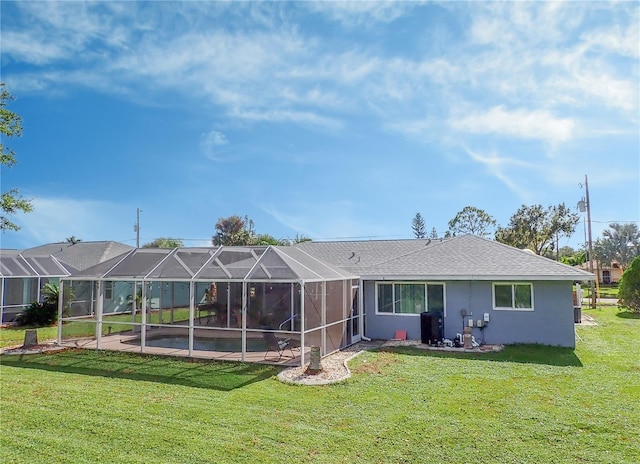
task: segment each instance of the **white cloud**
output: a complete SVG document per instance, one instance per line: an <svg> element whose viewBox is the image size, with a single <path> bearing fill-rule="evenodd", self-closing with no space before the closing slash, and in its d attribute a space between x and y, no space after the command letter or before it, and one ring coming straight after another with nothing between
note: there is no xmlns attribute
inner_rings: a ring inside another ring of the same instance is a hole
<svg viewBox="0 0 640 464"><path fill-rule="evenodd" d="M639 85L629 80L618 79L606 74L587 71L576 71L573 75L551 78L546 84L547 90L551 90L558 95L558 101L569 102L576 106L583 106L589 102L585 100L595 100L600 104L606 107L622 110L629 113L637 114L639 106Z"/></svg>
<svg viewBox="0 0 640 464"><path fill-rule="evenodd" d="M201 135L200 144L201 148L207 157L213 160L221 160L220 156L218 152L218 148L227 145L229 142L225 134L221 132L215 130Z"/></svg>
<svg viewBox="0 0 640 464"><path fill-rule="evenodd" d="M558 118L545 110L537 110L533 111L522 109L513 110L509 111L502 106L496 106L487 111L480 111L462 116L453 117L450 121L450 125L454 130L476 134L491 134L500 137L513 137L527 139L534 139L556 143L569 141L575 136L576 126L574 121L568 118Z"/></svg>
<svg viewBox="0 0 640 464"><path fill-rule="evenodd" d="M4 31L2 34L2 42L3 54L12 57L14 60L39 65L46 64L56 60L68 57L68 51L59 44L51 42L34 41L32 33L12 31Z"/></svg>
<svg viewBox="0 0 640 464"><path fill-rule="evenodd" d="M231 115L239 119L250 121L263 122L288 122L303 125L307 125L318 126L327 129L336 130L342 128L342 123L338 120L332 118L321 116L312 112L304 111L282 110L275 110L239 109L231 112Z"/></svg>
<svg viewBox="0 0 640 464"><path fill-rule="evenodd" d="M228 144L228 140L224 133L217 131L212 131L206 134L205 133L206 144L213 146L220 146Z"/></svg>
<svg viewBox="0 0 640 464"><path fill-rule="evenodd" d="M263 205L262 210L269 214L279 223L293 231L292 236L286 238L294 238L295 234L299 233L315 240L333 240L337 239L370 237L384 234L386 229L384 225L368 222L363 219L362 206L351 200L345 199L324 199L320 202L308 199L303 199L301 194L297 200L285 207L270 205Z"/></svg>
<svg viewBox="0 0 640 464"><path fill-rule="evenodd" d="M521 174L527 171L529 176L532 172L539 170L539 165L513 158L509 158L498 155L495 151L488 154L482 154L476 151L467 149L466 152L472 160L483 165L488 172L497 178L521 199L526 202L534 196L533 192L525 188L526 183L521 181L527 177ZM520 174L515 174L518 170Z"/></svg>
<svg viewBox="0 0 640 464"><path fill-rule="evenodd" d="M566 38L568 32L574 31L581 23L583 19L585 7L578 2L475 2L470 5L473 10L470 29L470 39L473 44L488 45L499 48L512 49L530 48L542 44L557 44Z"/></svg>
<svg viewBox="0 0 640 464"><path fill-rule="evenodd" d="M23 243L47 243L64 241L66 237L74 236L85 241L104 240L127 240L134 236L130 225L122 223L122 210L119 205L105 201L81 200L67 198L41 197L33 199L33 211L15 218L21 228L20 233Z"/></svg>
<svg viewBox="0 0 640 464"><path fill-rule="evenodd" d="M347 127L347 120L356 113L377 118L379 125L404 133L416 133L451 113L449 138L460 132L545 141L556 145L582 136L582 109L593 103L634 115L638 112L638 65L619 68L613 63L620 56L638 57L638 8L632 9L632 18L618 18L620 25L608 28L586 25L591 13L589 4L546 2L480 2L471 4L471 15L454 15L449 19L469 34L441 53L383 50L366 42L350 43L305 30L296 21L298 12L307 9L352 25L364 19L384 25L422 6L416 2L335 2L305 3L303 8L293 9L251 3L243 6L203 2L161 3L164 8L142 8L139 3L97 3L55 2L20 6L34 24L27 29L3 27L3 54L17 58L32 55L31 63L70 65L69 69L50 66L6 77L23 89L40 91L72 84L120 94L152 105L162 91L178 92L202 104L211 104L232 122L292 122L331 131ZM232 18L221 23L221 10ZM477 108L465 115L459 108ZM454 11L462 7L445 5Z"/></svg>
<svg viewBox="0 0 640 464"><path fill-rule="evenodd" d="M640 58L640 10L636 9L629 12L629 22L628 26L616 25L610 28L586 32L581 37L584 43L588 44L590 48L599 48L608 53L635 58Z"/></svg>
<svg viewBox="0 0 640 464"><path fill-rule="evenodd" d="M392 22L405 14L411 9L421 4L423 2L411 1L413 2L393 1L312 1L314 2L302 2L309 10L321 13L333 20L341 23L346 26L352 27L365 26L371 26L371 22L376 22L387 23Z"/></svg>

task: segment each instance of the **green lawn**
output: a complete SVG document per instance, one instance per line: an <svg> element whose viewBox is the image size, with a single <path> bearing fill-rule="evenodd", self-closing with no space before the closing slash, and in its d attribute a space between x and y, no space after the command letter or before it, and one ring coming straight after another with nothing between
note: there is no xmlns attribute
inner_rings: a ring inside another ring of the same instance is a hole
<svg viewBox="0 0 640 464"><path fill-rule="evenodd" d="M11 347L9 346L21 345L24 341L25 327L9 327L0 329L0 348ZM44 341L51 341L56 340L58 331L57 326L50 327L37 328L38 338L39 342Z"/></svg>
<svg viewBox="0 0 640 464"><path fill-rule="evenodd" d="M70 351L54 355L0 356L0 460L13 463L84 463L103 462L136 463L282 462L289 463L379 462L580 463L636 463L640 452L640 318L612 307L583 311L598 320L599 326L579 326L577 350L532 346L507 347L503 352L472 356L436 354L408 348L365 353L351 362L352 378L340 384L321 387L289 386L275 380L276 368L238 363L205 363L104 352Z"/></svg>
<svg viewBox="0 0 640 464"><path fill-rule="evenodd" d="M606 284L600 284L597 290L596 289L596 294L601 298L614 299L618 299L618 285ZM583 286L584 294L584 298L590 297L591 294L589 286Z"/></svg>
<svg viewBox="0 0 640 464"><path fill-rule="evenodd" d="M135 317L135 320L131 314L125 314L105 315L103 319L103 333L112 333L131 330L131 325L123 325L134 322L141 323L141 316L138 312ZM89 323L88 319L84 321L73 321L65 323L63 334L65 338L84 337L95 336L95 326ZM24 334L25 328L19 327L0 328L0 348L22 344L24 340ZM148 312L147 317L148 323L162 323L167 324L171 323L169 310L165 310L161 313L158 311ZM38 341L51 341L57 339L57 327L50 327L38 328ZM173 314L173 323L184 322L188 322L189 312L189 308L176 308ZM162 314L162 320L159 319Z"/></svg>

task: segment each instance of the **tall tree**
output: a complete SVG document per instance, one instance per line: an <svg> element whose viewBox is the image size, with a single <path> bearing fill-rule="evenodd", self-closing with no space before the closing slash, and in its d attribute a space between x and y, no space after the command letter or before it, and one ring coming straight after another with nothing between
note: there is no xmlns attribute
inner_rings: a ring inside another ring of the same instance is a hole
<svg viewBox="0 0 640 464"><path fill-rule="evenodd" d="M418 211L414 217L412 221L412 228L415 238L420 239L425 238L426 234L425 227L425 223L422 216Z"/></svg>
<svg viewBox="0 0 640 464"><path fill-rule="evenodd" d="M630 265L623 274L619 283L619 291L618 296L620 305L628 308L636 312L640 312L640 254L632 260Z"/></svg>
<svg viewBox="0 0 640 464"><path fill-rule="evenodd" d="M258 245L266 245L285 246L290 246L290 241L286 239L278 239L268 234L255 234L253 244Z"/></svg>
<svg viewBox="0 0 640 464"><path fill-rule="evenodd" d="M432 239L436 239L438 238L438 234L435 227L433 227L430 234L429 238Z"/></svg>
<svg viewBox="0 0 640 464"><path fill-rule="evenodd" d="M510 219L509 225L505 228L499 226L495 233L496 241L520 248L528 248L540 255L545 255L554 250L557 237L564 236L571 237L579 220L579 215L570 211L563 203L557 206L549 206L546 210L540 205L529 206L523 205Z"/></svg>
<svg viewBox="0 0 640 464"><path fill-rule="evenodd" d="M0 83L0 166L10 168L16 164L16 159L13 150L1 143L1 140L8 137L21 136L22 130L22 118L6 108L7 103L15 99L7 90L4 83ZM0 217L0 230L12 230L16 231L21 228L8 218L19 211L30 212L33 208L30 200L24 199L19 193L18 188L13 188L1 193L0 205L2 210Z"/></svg>
<svg viewBox="0 0 640 464"><path fill-rule="evenodd" d="M222 245L230 246L239 245L252 245L255 241L255 237L253 221L249 219L246 215L242 218L236 215L233 215L226 218L219 218L215 226L216 233L212 238L212 244L217 246Z"/></svg>
<svg viewBox="0 0 640 464"><path fill-rule="evenodd" d="M312 239L308 237L307 237L303 234L296 233L296 236L290 241L294 244L312 241Z"/></svg>
<svg viewBox="0 0 640 464"><path fill-rule="evenodd" d="M182 240L168 237L161 237L154 240L143 245L143 248L170 248L170 249L183 247L184 245Z"/></svg>
<svg viewBox="0 0 640 464"><path fill-rule="evenodd" d="M466 206L451 219L448 224L450 233L453 236L465 234L470 234L485 237L490 236L497 222L487 213L483 210L470 206Z"/></svg>
<svg viewBox="0 0 640 464"><path fill-rule="evenodd" d="M604 230L602 234L602 238L595 241L594 247L594 258L600 261L602 264L609 265L614 261L618 263L622 270L626 269L631 261L640 254L638 247L640 243L640 231L637 225L633 223L611 223L608 229Z"/></svg>

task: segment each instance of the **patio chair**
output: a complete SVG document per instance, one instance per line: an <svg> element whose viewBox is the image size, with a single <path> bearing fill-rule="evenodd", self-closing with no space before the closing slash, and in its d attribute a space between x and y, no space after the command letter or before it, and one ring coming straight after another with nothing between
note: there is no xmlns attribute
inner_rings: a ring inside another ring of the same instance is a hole
<svg viewBox="0 0 640 464"><path fill-rule="evenodd" d="M263 332L263 337L266 344L266 350L264 356L265 360L269 352L273 351L278 352L279 356L278 360L279 362L284 354L285 350L289 350L291 353L291 359L295 358L295 355L293 351L294 348L299 348L294 340L288 338L284 339L279 338L272 332Z"/></svg>

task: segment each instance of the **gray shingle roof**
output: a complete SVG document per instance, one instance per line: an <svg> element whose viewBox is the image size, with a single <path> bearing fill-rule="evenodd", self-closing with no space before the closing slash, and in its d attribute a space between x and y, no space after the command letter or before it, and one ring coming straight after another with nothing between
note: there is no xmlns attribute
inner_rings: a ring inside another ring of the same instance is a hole
<svg viewBox="0 0 640 464"><path fill-rule="evenodd" d="M81 241L74 244L70 243L56 243L48 244L24 250L20 253L25 257L30 256L53 256L62 263L71 266L77 270L82 270L129 251L134 247L117 242L111 241L87 242Z"/></svg>
<svg viewBox="0 0 640 464"><path fill-rule="evenodd" d="M336 265L345 269L356 270L376 265L392 259L411 254L423 249L433 241L424 239L409 239L405 240L381 240L359 241L305 242L300 243L295 246L330 264Z"/></svg>
<svg viewBox="0 0 640 464"><path fill-rule="evenodd" d="M320 259L358 274L364 278L458 280L492 280L498 278L502 280L510 279L519 280L594 280L594 275L534 254L530 251L517 249L494 241L471 235L465 235L443 240L414 240L355 242L306 242L296 245Z"/></svg>

